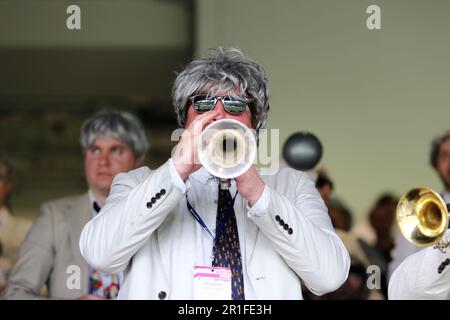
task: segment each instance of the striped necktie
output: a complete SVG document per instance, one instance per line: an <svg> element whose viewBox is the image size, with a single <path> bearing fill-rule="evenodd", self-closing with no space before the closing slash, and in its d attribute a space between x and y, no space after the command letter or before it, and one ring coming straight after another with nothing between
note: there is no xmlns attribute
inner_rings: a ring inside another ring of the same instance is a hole
<svg viewBox="0 0 450 320"><path fill-rule="evenodd" d="M232 274L231 284L232 288L232 300L245 300L241 255L236 218L233 206L234 202L229 191L230 190L223 190L219 188L219 196L216 223L216 234L214 248L214 257L213 266L218 267L226 267L230 269Z"/></svg>

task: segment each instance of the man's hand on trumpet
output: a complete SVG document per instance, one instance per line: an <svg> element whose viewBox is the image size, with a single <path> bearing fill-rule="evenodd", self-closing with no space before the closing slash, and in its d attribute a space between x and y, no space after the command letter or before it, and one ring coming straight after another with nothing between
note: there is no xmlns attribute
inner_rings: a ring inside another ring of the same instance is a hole
<svg viewBox="0 0 450 320"><path fill-rule="evenodd" d="M176 169L183 181L192 173L198 170L201 166L198 159L197 150L197 143L203 129L210 123L215 120L221 119L220 112L216 109L215 109L206 113L198 115L193 121L186 123L187 127L183 133L172 157Z"/></svg>

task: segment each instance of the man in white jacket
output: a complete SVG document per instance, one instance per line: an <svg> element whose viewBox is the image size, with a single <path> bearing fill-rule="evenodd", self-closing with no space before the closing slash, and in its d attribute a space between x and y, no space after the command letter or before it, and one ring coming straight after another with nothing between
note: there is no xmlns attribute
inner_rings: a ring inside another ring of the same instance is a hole
<svg viewBox="0 0 450 320"><path fill-rule="evenodd" d="M432 246L421 250L417 247L413 248L416 252L408 256L395 270L390 278L388 295L389 299L450 299L450 274L448 265L450 262L450 251L445 252L435 249ZM447 131L433 140L432 144L430 160L431 164L437 172L443 183L445 189L441 194L442 198L446 204L450 204L450 131ZM414 246L408 242L407 246L402 246L399 250L404 248L405 252L411 251L406 249ZM450 231L449 230L443 238L444 242L450 240ZM403 242L408 241L404 237Z"/></svg>
<svg viewBox="0 0 450 320"><path fill-rule="evenodd" d="M315 294L320 295L337 289L347 278L350 262L348 253L332 226L325 206L313 183L305 173L286 168L272 175L261 176L254 165L246 172L232 181L229 191L218 190L218 182L197 161L197 141L203 129L211 122L222 119L234 119L259 132L266 125L269 108L267 82L264 72L258 64L235 48L218 48L204 58L194 60L177 76L172 94L179 125L185 129L172 157L164 164L155 170L144 167L116 176L106 203L99 215L84 227L80 240L80 250L88 263L105 272L124 272L124 282L119 293L119 299L200 299L204 298L237 299L301 299L301 281Z"/></svg>
<svg viewBox="0 0 450 320"><path fill-rule="evenodd" d="M391 300L415 299L439 300L450 299L450 268L448 265L450 262L450 256L449 252L444 253L439 250L432 247L427 247L407 257L394 272L389 282L388 297ZM446 238L449 240L450 232L447 232Z"/></svg>
<svg viewBox="0 0 450 320"><path fill-rule="evenodd" d="M430 164L437 174L442 182L444 189L440 193L441 196L445 203L450 203L450 130L448 130L433 139L431 146L430 159ZM388 278L390 278L393 273L405 258L421 250L421 248L414 245L404 238L397 228L394 238L394 247L391 253L392 260L388 268Z"/></svg>

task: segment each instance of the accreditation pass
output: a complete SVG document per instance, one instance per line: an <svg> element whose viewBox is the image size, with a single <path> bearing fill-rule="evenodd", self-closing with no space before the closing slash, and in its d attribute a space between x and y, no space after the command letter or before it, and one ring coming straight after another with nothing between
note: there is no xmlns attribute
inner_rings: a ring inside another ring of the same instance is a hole
<svg viewBox="0 0 450 320"><path fill-rule="evenodd" d="M194 266L194 299L199 300L231 300L231 269L222 267L200 266Z"/></svg>

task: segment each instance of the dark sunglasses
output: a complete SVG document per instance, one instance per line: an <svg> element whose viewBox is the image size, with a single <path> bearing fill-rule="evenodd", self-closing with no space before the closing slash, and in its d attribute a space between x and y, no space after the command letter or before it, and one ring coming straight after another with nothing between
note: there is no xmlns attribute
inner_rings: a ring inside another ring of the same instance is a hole
<svg viewBox="0 0 450 320"><path fill-rule="evenodd" d="M206 95L197 95L189 97L191 104L196 112L200 113L204 113L214 109L218 100L221 100L223 106L226 112L231 113L229 114L237 115L241 114L245 111L248 104L250 100L242 100L226 96L209 97Z"/></svg>

